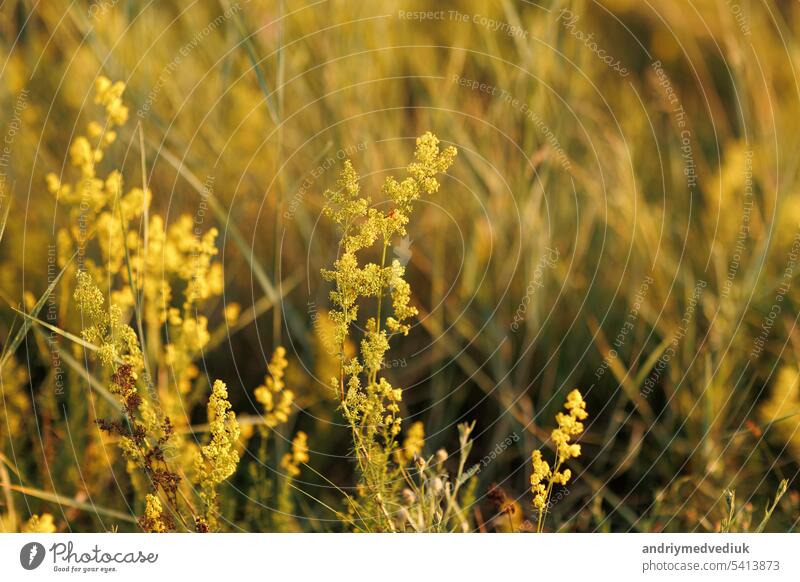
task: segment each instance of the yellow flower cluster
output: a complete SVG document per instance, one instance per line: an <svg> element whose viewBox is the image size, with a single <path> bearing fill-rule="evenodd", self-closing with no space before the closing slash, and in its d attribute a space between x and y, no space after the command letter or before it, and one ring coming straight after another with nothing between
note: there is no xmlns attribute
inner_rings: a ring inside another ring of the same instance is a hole
<svg viewBox="0 0 800 582"><path fill-rule="evenodd" d="M391 438L400 433L401 422L399 404L402 400L402 390L394 387L384 378L379 378L374 382L367 385L366 389L362 389L358 374L355 368L357 361L354 357L344 367L345 374L349 376L347 392L343 404L349 420L355 422L360 418L360 423L370 431L383 428L386 437Z"/></svg>
<svg viewBox="0 0 800 582"><path fill-rule="evenodd" d="M52 514L47 513L40 515L33 514L22 527L22 533L54 533L56 530Z"/></svg>
<svg viewBox="0 0 800 582"><path fill-rule="evenodd" d="M558 465L571 458L578 457L581 453L580 444L571 444L570 439L583 433L584 427L581 421L587 419L586 404L578 390L573 390L568 394L565 406L569 414L557 413L556 420L558 427L552 431L551 438L557 447Z"/></svg>
<svg viewBox="0 0 800 582"><path fill-rule="evenodd" d="M292 452L285 454L281 460L280 465L291 479L300 475L300 466L309 461L307 435L304 431L299 431L292 441Z"/></svg>
<svg viewBox="0 0 800 582"><path fill-rule="evenodd" d="M134 374L141 368L143 363L142 356L137 337L133 329L122 321L122 313L117 305L111 305L107 312L104 307L105 301L103 294L92 279L91 275L85 271L79 271L76 276L77 282L74 297L83 316L88 319L89 325L82 330L83 340L98 346L98 357L105 366L112 368L119 362L130 365Z"/></svg>
<svg viewBox="0 0 800 582"><path fill-rule="evenodd" d="M144 295L147 305L154 306L159 312L149 314L149 319L168 323L170 343L166 347L166 362L175 378L180 394L188 394L199 371L193 363L210 341L207 318L197 313L197 308L207 299L221 295L224 287L221 264L212 261L218 252L215 243L218 232L214 227L198 238L195 234L193 220L187 215L183 215L165 230L161 217L155 216L151 222L151 235L145 271ZM182 309L168 306L172 299L172 279L185 285Z"/></svg>
<svg viewBox="0 0 800 582"><path fill-rule="evenodd" d="M571 477L570 469L560 470L564 462L570 459L579 457L581 453L580 445L570 442L584 431L583 421L589 416L586 410L586 404L579 391L575 389L568 394L564 407L568 411L567 414L560 412L556 414L557 427L551 432L551 438L556 448L556 455L555 466L551 469L550 465L543 458L540 449L532 452L532 472L530 480L534 506L539 512L538 531L541 531L550 496L554 485L566 485Z"/></svg>
<svg viewBox="0 0 800 582"><path fill-rule="evenodd" d="M104 106L110 123L117 125L122 125L127 121L128 115L128 108L122 103L122 94L125 88L125 84L121 81L113 82L101 75L97 80L95 87L96 91L95 102Z"/></svg>
<svg viewBox="0 0 800 582"><path fill-rule="evenodd" d="M164 266L167 271L175 274L188 285L185 295L184 309L188 309L211 297L220 295L223 287L222 269L220 264L211 261L218 253L215 243L219 231L212 227L200 237L195 236L195 223L189 215L183 215L169 227L167 235L167 244L164 249Z"/></svg>
<svg viewBox="0 0 800 582"><path fill-rule="evenodd" d="M240 435L240 427L229 401L227 387L223 381L215 380L208 405L209 429L212 440L206 445L202 446L195 458L196 481L201 487L200 497L206 502L206 512L205 521L212 530L216 527L217 496L216 487L234 474L239 462L239 454L236 446Z"/></svg>
<svg viewBox="0 0 800 582"><path fill-rule="evenodd" d="M223 292L222 266L214 259L218 253L215 243L218 233L214 227L201 235L191 216L184 214L167 227L160 216L152 214L147 224L142 224L146 210L151 206L151 191L135 187L124 193L122 173L114 169L104 177L98 175L96 165L117 136L114 129L127 121L128 111L122 100L125 84L100 77L95 86L95 102L105 109L105 125L90 121L85 136L76 137L70 148L72 165L80 169L80 178L72 184L62 182L54 173L47 176L48 187L59 201L71 207L71 230L61 229L58 234L59 264L64 266L76 247L84 250L89 241L96 239L101 260L96 263L90 258L84 258L83 266L95 279L111 281L111 302L121 317L136 304L134 292L141 293L142 320L148 327L147 337L158 341L161 326L167 323L169 343L164 352L164 360L182 395L188 394L199 371L194 363L210 339L207 319L196 312L203 302ZM175 287L183 289L183 301L173 308L173 291ZM163 395L165 408L178 406L169 395Z"/></svg>
<svg viewBox="0 0 800 582"><path fill-rule="evenodd" d="M417 315L418 311L416 307L410 305L411 293L411 289L409 284L403 277L405 273L405 269L396 259L390 267L388 281L388 285L391 291L391 297L395 315L387 317L386 322L386 327L390 332L407 335L410 329L410 325L403 322Z"/></svg>
<svg viewBox="0 0 800 582"><path fill-rule="evenodd" d="M394 455L401 426L400 409L402 390L392 386L380 373L392 336L410 332L409 320L417 314L417 309L411 305L411 289L404 277L404 268L397 258L387 265L387 250L395 237L404 236L415 202L424 194L433 194L439 187L437 175L446 171L454 161L456 150L452 146L440 151L438 139L429 132L416 139L415 160L406 167L408 176L400 181L390 177L383 182L382 194L389 203L389 211L372 205L371 197L361 192L359 177L350 161L346 161L335 191L327 190L324 212L341 230L339 254L331 269L321 269L322 278L335 284L330 293L332 308L328 315L333 325L333 343L339 358L339 376L331 378L331 385L339 395L344 416L350 425L362 479L360 485L378 505L363 510L387 515L382 499L391 492L391 459L405 459L404 451ZM376 315L366 319L358 356L349 354L347 348L352 342L351 333L359 320L360 301L374 298L377 304ZM381 258L380 263L360 261L360 254L370 254L376 245ZM385 294L391 301L391 311L383 306ZM391 523L383 523L380 527L392 528Z"/></svg>
<svg viewBox="0 0 800 582"><path fill-rule="evenodd" d="M61 202L72 207L70 217L71 230L61 229L58 236L61 248L60 257L63 265L64 258L69 255L73 243L84 249L88 241L97 236L102 254L102 268L87 258L84 266L100 279L102 274L116 274L122 265L126 245L135 243L126 239L129 222L140 216L150 203L151 193L136 187L124 194L122 174L114 170L104 177L98 176L96 166L104 157L105 151L116 139L115 128L127 120L128 111L121 101L125 85L121 82L113 83L105 77L99 77L95 89L95 102L104 106L106 117L104 126L94 121L88 124L86 134L77 136L70 147L70 164L80 170L80 176L72 183L62 183L61 178L52 172L46 176L48 190ZM117 302L124 308L128 304Z"/></svg>
<svg viewBox="0 0 800 582"><path fill-rule="evenodd" d="M145 500L145 505L144 516L139 519L139 525L145 532L152 533L166 533L169 529L165 521L163 514L163 508L160 499L155 495L147 494Z"/></svg>
<svg viewBox="0 0 800 582"><path fill-rule="evenodd" d="M447 171L458 152L451 146L440 152L438 139L429 132L417 139L415 161L407 167L409 177L401 181L388 177L381 190L394 206L387 214L371 206L371 197L361 194L358 175L349 160L345 163L336 191L326 191L327 202L324 211L342 230L342 254L334 263L334 270L322 270L323 278L336 283L336 289L331 292L331 300L338 309L331 312L331 317L337 323L336 342L340 347L349 335L349 326L357 319L358 311L357 301L361 297L380 297L386 288L391 289L394 314L385 321L390 332L407 334L409 327L402 322L416 315L417 310L410 306L410 287L403 278L404 269L396 258L388 268L383 264L368 263L360 268L356 253L371 246L380 239L384 252L394 236L404 236L414 203L424 193L430 194L438 191L439 183L435 175ZM366 369L375 371L374 360L382 361L383 354L388 348L388 341L373 339L370 345L371 365L365 364ZM368 335L385 335L378 323Z"/></svg>
<svg viewBox="0 0 800 582"><path fill-rule="evenodd" d="M195 459L194 451L177 444L178 435L169 415L188 423L184 407L193 405L203 395L188 396L199 372L194 362L211 340L206 317L198 313L204 302L223 293L223 278L215 244L218 233L213 227L203 234L190 215L181 216L168 226L159 215L149 213L153 194L145 188L124 189L122 173L116 169L102 175L98 167L116 138L116 129L127 121L129 111L123 102L124 84L101 77L95 86L95 102L104 109L104 122L90 121L83 135L76 136L70 147L70 164L77 177L71 181L50 173L46 179L48 188L70 211L69 227L58 231L58 264L77 276L74 296L84 320L82 338L97 347L99 359L111 374L109 389L122 402L125 421L101 419L97 421L102 430L115 436L132 472L137 468L147 479L154 497L144 503L154 517L157 503L166 503L172 511L178 511L181 478L172 465L182 467L196 460L199 478L210 488L205 494L212 508L215 504L214 486L234 472L239 456L229 445L236 444L239 430L227 399L224 383L214 384L209 407L212 440ZM150 390L138 392L136 384L145 362L139 342L147 338L148 383L157 378L160 394L152 399ZM142 327L140 337L128 323L133 308ZM93 281L107 281L110 297L109 303ZM164 453L172 449L186 451L185 459ZM79 267L66 265L78 248ZM134 480L134 486L144 498L145 482ZM87 245L91 242L99 251L89 256ZM167 379L174 379L177 390L168 389ZM162 524L170 524L170 515L163 515ZM181 290L181 298L173 298L173 290Z"/></svg>
<svg viewBox="0 0 800 582"><path fill-rule="evenodd" d="M98 356L103 365L111 372L108 387L109 392L117 397L122 406L125 422L100 418L95 421L102 430L115 437L127 463L127 468L133 479L134 487L139 493L147 486L155 493L161 490L174 508L177 503L177 489L182 478L170 468L164 452L173 445L174 429L171 420L158 409L153 401L143 398L137 387L137 370L143 367L143 360L136 333L129 325L122 323L122 314L118 306L112 304L107 313L104 308L105 299L87 271L78 271L74 296L84 318L88 320L89 325L82 330L83 339L98 346ZM154 522L147 514L138 521L145 531L161 531L161 526L172 522L168 516ZM153 499L146 499L146 508L152 513L159 498L149 496ZM135 470L142 471L138 477L147 477L147 484L137 477Z"/></svg>
<svg viewBox="0 0 800 582"><path fill-rule="evenodd" d="M411 462L417 456L421 454L425 443L425 435L424 424L420 421L416 421L409 426L402 446L396 453L396 460L400 466L404 466Z"/></svg>
<svg viewBox="0 0 800 582"><path fill-rule="evenodd" d="M195 465L199 478L199 482L204 485L215 486L223 482L231 476L235 471L239 461L239 456L236 450L236 444L241 430L228 398L227 384L217 379L213 385L208 405L208 414L210 425L211 443L202 446L195 460Z"/></svg>
<svg viewBox="0 0 800 582"><path fill-rule="evenodd" d="M545 484L547 480L551 475L550 467L547 461L543 460L542 455L540 450L535 450L532 454L532 459L533 471L530 479L531 485L531 490L534 496L533 501L534 507L540 511L544 510L547 494L547 488Z"/></svg>
<svg viewBox="0 0 800 582"><path fill-rule="evenodd" d="M285 348L277 346L268 365L268 374L265 378L264 384L255 389L254 394L257 401L264 407L264 420L267 427L273 428L287 421L294 398L294 392L286 388L284 380L286 369L288 365Z"/></svg>
<svg viewBox="0 0 800 582"><path fill-rule="evenodd" d="M189 393L193 382L199 374L199 370L193 362L210 340L207 318L205 316L188 314L185 318L181 316L178 310L174 308L169 309L167 322L170 326L170 336L171 342L165 346L165 362L174 376L179 393L183 395Z"/></svg>
<svg viewBox="0 0 800 582"><path fill-rule="evenodd" d="M456 149L449 147L440 152L438 139L429 132L417 139L415 159L407 168L409 176L401 181L390 177L384 182L382 193L393 205L387 213L371 206L371 198L361 193L358 176L349 159L345 164L335 191L328 190L325 194L327 201L324 211L342 230L341 253L331 269L322 269L322 277L336 284L330 295L334 308L329 315L334 324L334 342L341 358L341 378L331 380L344 402L361 407L360 411L350 411L363 417L370 414L383 418L381 407L374 399L389 395L392 409L398 409L394 390L379 384L377 376L389 346L390 334L409 333L407 321L418 313L410 304L411 290L404 278L404 269L397 259L386 267L386 250L394 237L405 235L413 204L424 193L430 194L438 190L437 174L447 170L455 158ZM351 327L358 319L359 299L377 297L379 304L377 317L367 319L365 333L361 343L361 362L357 357L345 358L344 354ZM358 253L371 247L379 240L383 251L382 264L370 263L359 265ZM383 320L380 306L385 290L390 290L393 312ZM363 372L366 376L366 389L362 388L359 376ZM395 435L399 429L392 419L390 425ZM349 378L345 391L345 375Z"/></svg>
<svg viewBox="0 0 800 582"><path fill-rule="evenodd" d="M237 324L241 313L241 304L234 302L228 302L224 309L224 315L226 323L230 326L233 326Z"/></svg>

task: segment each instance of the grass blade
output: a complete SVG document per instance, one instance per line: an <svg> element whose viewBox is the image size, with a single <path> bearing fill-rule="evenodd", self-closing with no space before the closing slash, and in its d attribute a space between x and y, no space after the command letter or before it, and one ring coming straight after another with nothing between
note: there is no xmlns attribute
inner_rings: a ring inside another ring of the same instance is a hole
<svg viewBox="0 0 800 582"><path fill-rule="evenodd" d="M0 368L2 368L10 357L16 350L22 342L30 329L33 321L38 321L36 318L65 272L79 252L76 250L67 262L67 263L56 276L43 294L33 307L30 314L26 314L14 308L11 308L26 317L22 325L15 335L12 341L4 347L2 359L0 359ZM42 322L46 326L50 325Z"/></svg>
<svg viewBox="0 0 800 582"><path fill-rule="evenodd" d="M207 196L207 201L220 224L224 224L226 229L244 257L262 288L272 302L278 303L279 296L264 268L256 258L253 249L248 246L235 224L228 219L228 212L214 196ZM174 154L162 147L159 151L160 155L201 195L205 195L205 189L202 183L193 172L186 167Z"/></svg>
<svg viewBox="0 0 800 582"><path fill-rule="evenodd" d="M10 201L6 206L3 214L2 221L0 224L0 243L3 237L7 220L10 211L11 203ZM13 190L13 185L12 188Z"/></svg>
<svg viewBox="0 0 800 582"><path fill-rule="evenodd" d="M272 97L272 92L269 87L266 77L262 69L252 40L252 36L247 30L241 17L240 13L237 12L234 18L239 33L241 38L239 45L243 47L246 53L256 77L259 87L265 97L265 101L269 115L273 122L276 126L280 124L279 116Z"/></svg>
<svg viewBox="0 0 800 582"><path fill-rule="evenodd" d="M79 501L73 498L66 497L38 489L24 486L11 485L10 489L18 492L24 495L34 497L41 500L54 503L60 506L65 506L109 517L130 523L136 523L135 516L111 509L89 503Z"/></svg>
<svg viewBox="0 0 800 582"><path fill-rule="evenodd" d="M109 402L116 410L121 411L122 407L121 403L110 393L100 381L96 378L77 360L65 351L59 354L61 360L86 379L93 390L105 400Z"/></svg>
<svg viewBox="0 0 800 582"><path fill-rule="evenodd" d="M40 325L85 348L96 352L100 350L99 347L71 333L61 329L33 316L33 315L25 313L15 308L11 308L15 311L27 319ZM119 358L115 358L115 361L120 364L124 364L125 362Z"/></svg>

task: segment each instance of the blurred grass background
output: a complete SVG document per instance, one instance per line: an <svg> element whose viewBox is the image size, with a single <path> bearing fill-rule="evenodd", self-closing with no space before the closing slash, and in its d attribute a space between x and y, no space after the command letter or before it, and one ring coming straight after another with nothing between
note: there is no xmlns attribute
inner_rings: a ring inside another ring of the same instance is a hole
<svg viewBox="0 0 800 582"><path fill-rule="evenodd" d="M287 346L297 410L283 437L300 428L310 434L311 466L342 488L353 485L346 434L325 383L331 363L320 338L328 292L318 273L335 256L337 235L320 216L323 189L333 186L344 155L352 158L367 188L377 190L385 175L398 172L413 149L413 138L429 129L460 150L458 160L394 254L406 261L420 321L394 351L389 376L404 389L404 419L425 422L428 450L457 445L456 423L476 419L475 463L512 433L521 438L478 473L477 525L492 530L492 504L482 496L494 481L519 501L523 517L531 517L528 487L530 452L546 439L553 416L572 387L583 390L590 414L575 482L552 510L557 528L570 531L716 531L727 514L728 491L736 489L737 516L759 515L783 478L790 481L769 528L795 530L800 513L797 485L800 451L796 266L792 259L800 224L798 30L800 11L797 2L704 0L563 2L484 1L284 2L198 0L192 3L115 0L88 2L5 0L0 8L0 128L12 127L20 95L26 95L4 177L9 216L0 248L1 332L5 338L26 291L38 298L48 286L48 248L66 217L44 186L44 173L64 167L69 142L88 117L93 82L99 74L126 81L131 117L108 163L127 168L128 183L139 183L141 123L153 206L169 223L185 212L197 215L203 184L210 184L222 215L203 218L219 228L226 286L224 300L207 311L220 334L202 359L203 375L226 378L239 415L258 413L251 396L276 345ZM83 443L99 437L85 415L87 383L74 375L63 394L55 394L46 346L31 334L2 371L4 396L0 439L12 482L111 508L124 508L125 487L109 487L111 469ZM337 529L321 507L298 493L295 530ZM223 327L226 302L260 306L255 320L230 334ZM80 530L110 527L94 513L74 509L64 512L61 527ZM307 471L297 486L334 505L338 494L326 481ZM3 498L20 512L53 511L53 503L17 494ZM444 10L441 20L410 20L403 12ZM760 350L754 347L775 304L781 306ZM600 48L627 68L622 76L598 57ZM69 289L56 295L62 322L69 307ZM231 503L247 514L246 502L231 489ZM261 528L258 515L240 527Z"/></svg>

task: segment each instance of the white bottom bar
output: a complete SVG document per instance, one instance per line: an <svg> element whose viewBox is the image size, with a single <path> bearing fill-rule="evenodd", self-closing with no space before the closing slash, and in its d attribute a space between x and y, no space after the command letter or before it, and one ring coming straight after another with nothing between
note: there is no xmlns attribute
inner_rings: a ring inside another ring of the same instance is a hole
<svg viewBox="0 0 800 582"><path fill-rule="evenodd" d="M46 535L0 534L0 581L90 579L122 581L165 580L209 581L260 580L290 580L408 582L412 580L499 580L505 577L529 580L648 580L800 580L800 538L795 534L477 534L468 535L314 534L185 534L159 535L131 534L60 534Z"/></svg>

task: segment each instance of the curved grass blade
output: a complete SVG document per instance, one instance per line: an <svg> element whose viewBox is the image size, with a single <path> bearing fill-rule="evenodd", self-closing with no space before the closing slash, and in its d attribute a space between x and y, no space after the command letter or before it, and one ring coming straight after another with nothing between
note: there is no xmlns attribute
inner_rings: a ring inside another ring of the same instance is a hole
<svg viewBox="0 0 800 582"><path fill-rule="evenodd" d="M15 308L11 308L25 318L40 325L85 348L96 352L100 350L99 347L73 334L46 322L30 314L25 313ZM125 362L119 358L115 358L115 362L119 364L124 364Z"/></svg>
<svg viewBox="0 0 800 582"><path fill-rule="evenodd" d="M214 196L206 196L206 200L220 224L223 224L250 267L263 290L274 304L279 301L279 296L272 282L261 264L255 257L254 251L246 243L244 238L234 223L228 219L228 212ZM158 153L201 195L205 194L204 186L193 172L186 167L174 154L162 147Z"/></svg>
<svg viewBox="0 0 800 582"><path fill-rule="evenodd" d="M0 222L0 242L1 242L4 234L5 228L10 210L11 202L9 202L6 206L4 213L3 212L2 222ZM13 185L12 188L13 190Z"/></svg>
<svg viewBox="0 0 800 582"><path fill-rule="evenodd" d="M81 363L65 351L59 354L60 358L70 367L87 380L91 388L114 407L118 411L122 411L122 404L107 390L103 384L92 375Z"/></svg>
<svg viewBox="0 0 800 582"><path fill-rule="evenodd" d="M76 250L61 270L52 281L44 293L35 304L29 315L15 308L13 309L24 316L24 320L22 325L15 335L12 341L4 347L2 358L0 361L0 368L2 368L10 357L16 350L22 342L30 329L33 321L38 321L36 318L65 272L77 255L79 250ZM50 325L42 322L46 326Z"/></svg>

